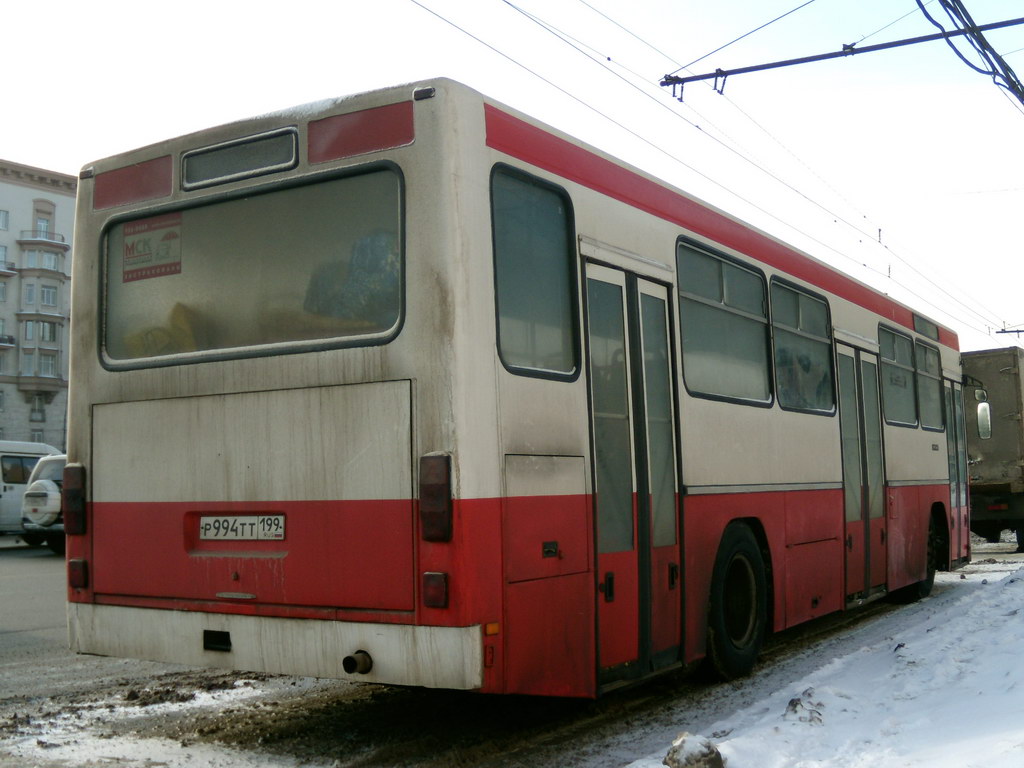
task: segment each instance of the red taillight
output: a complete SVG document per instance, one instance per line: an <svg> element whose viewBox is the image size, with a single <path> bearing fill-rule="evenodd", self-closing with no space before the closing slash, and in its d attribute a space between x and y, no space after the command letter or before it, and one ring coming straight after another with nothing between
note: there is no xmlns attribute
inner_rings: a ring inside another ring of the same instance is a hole
<svg viewBox="0 0 1024 768"><path fill-rule="evenodd" d="M80 589L88 589L89 583L88 564L86 560L82 559L72 559L68 561L68 582L70 587Z"/></svg>
<svg viewBox="0 0 1024 768"><path fill-rule="evenodd" d="M85 469L83 465L75 463L66 465L63 474L62 499L62 508L65 533L72 535L80 535L86 533L86 506Z"/></svg>
<svg viewBox="0 0 1024 768"><path fill-rule="evenodd" d="M419 507L422 536L424 540L434 542L446 542L452 539L452 505L450 456L446 455L429 455L420 458L420 482Z"/></svg>
<svg viewBox="0 0 1024 768"><path fill-rule="evenodd" d="M447 608L449 596L448 593L448 574L441 572L427 572L422 575L422 600L425 607L440 608Z"/></svg>

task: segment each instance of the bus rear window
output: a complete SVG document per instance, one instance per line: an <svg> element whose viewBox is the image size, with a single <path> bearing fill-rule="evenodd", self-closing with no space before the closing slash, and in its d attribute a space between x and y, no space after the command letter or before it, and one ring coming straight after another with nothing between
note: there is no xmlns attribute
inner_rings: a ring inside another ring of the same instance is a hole
<svg viewBox="0 0 1024 768"><path fill-rule="evenodd" d="M271 344L335 341L339 344L384 343L398 326L401 313L401 186L398 172L385 170L284 189L119 223L109 230L106 240L104 350L109 361L129 361L223 350L238 350Z"/></svg>

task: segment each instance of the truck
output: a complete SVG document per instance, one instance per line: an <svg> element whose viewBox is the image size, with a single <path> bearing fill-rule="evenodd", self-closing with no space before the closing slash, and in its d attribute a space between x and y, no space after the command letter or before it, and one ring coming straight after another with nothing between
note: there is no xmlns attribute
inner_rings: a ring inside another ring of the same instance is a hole
<svg viewBox="0 0 1024 768"><path fill-rule="evenodd" d="M1024 536L1024 384L1024 348L1010 347L966 352L962 354L970 491L971 531L991 542L998 542L1003 530L1020 530L1018 544Z"/></svg>

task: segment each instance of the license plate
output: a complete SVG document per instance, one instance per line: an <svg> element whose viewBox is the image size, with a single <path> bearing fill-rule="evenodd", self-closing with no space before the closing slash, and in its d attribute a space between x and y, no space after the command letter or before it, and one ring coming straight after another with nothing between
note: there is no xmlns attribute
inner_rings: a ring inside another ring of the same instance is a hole
<svg viewBox="0 0 1024 768"><path fill-rule="evenodd" d="M199 540L222 540L227 541L250 540L283 540L285 536L285 517L282 513L268 515L231 515L201 516L199 522Z"/></svg>

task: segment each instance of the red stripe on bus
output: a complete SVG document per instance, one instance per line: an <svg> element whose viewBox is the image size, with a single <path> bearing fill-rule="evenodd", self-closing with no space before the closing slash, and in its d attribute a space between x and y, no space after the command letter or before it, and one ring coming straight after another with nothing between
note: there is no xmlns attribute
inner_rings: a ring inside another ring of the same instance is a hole
<svg viewBox="0 0 1024 768"><path fill-rule="evenodd" d="M650 214L683 227L714 242L747 255L880 315L889 321L910 329L914 329L913 312L868 287L694 200L500 110L492 105L484 104L488 146ZM940 327L940 342L958 350L957 334Z"/></svg>
<svg viewBox="0 0 1024 768"><path fill-rule="evenodd" d="M172 191L172 157L168 155L111 171L96 174L93 195L93 209L97 210L169 196Z"/></svg>
<svg viewBox="0 0 1024 768"><path fill-rule="evenodd" d="M413 106L411 100L394 104L326 118L310 122L308 128L308 155L310 163L319 163L407 145L414 141Z"/></svg>

